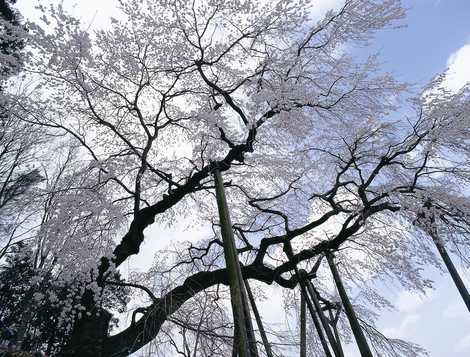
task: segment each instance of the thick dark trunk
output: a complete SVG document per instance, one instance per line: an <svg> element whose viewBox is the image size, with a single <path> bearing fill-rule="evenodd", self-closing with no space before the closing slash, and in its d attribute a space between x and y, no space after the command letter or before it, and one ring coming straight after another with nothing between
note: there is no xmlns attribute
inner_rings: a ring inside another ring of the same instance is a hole
<svg viewBox="0 0 470 357"><path fill-rule="evenodd" d="M90 315L84 313L83 316L75 321L70 340L63 350L59 355L61 357L106 357L106 355L103 351L104 343L108 335L109 322L112 316L109 312L101 309L93 308L94 304L93 294L87 290L82 300L84 305L90 313Z"/></svg>

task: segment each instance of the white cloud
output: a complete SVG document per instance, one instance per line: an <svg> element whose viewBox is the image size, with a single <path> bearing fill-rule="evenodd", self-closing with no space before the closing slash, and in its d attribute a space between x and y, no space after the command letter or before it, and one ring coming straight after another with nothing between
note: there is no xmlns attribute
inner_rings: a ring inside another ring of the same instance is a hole
<svg viewBox="0 0 470 357"><path fill-rule="evenodd" d="M275 284L270 285L262 284L250 283L250 285L253 285L252 288L257 285L262 287L263 293L266 297L266 299L257 299L257 305L260 311L260 313L264 321L268 324L273 324L277 326L281 326L285 324L285 316L282 308L283 304L282 288L281 288Z"/></svg>
<svg viewBox="0 0 470 357"><path fill-rule="evenodd" d="M399 293L398 298L396 305L400 312L411 312L415 311L421 307L425 302L425 301L429 299L429 295L425 297L419 295L408 291L403 291Z"/></svg>
<svg viewBox="0 0 470 357"><path fill-rule="evenodd" d="M395 338L405 338L421 318L421 316L417 314L410 314L405 316L397 327L393 327L385 328L383 330L384 335L388 337Z"/></svg>
<svg viewBox="0 0 470 357"><path fill-rule="evenodd" d="M398 326L385 328L384 327L383 332L387 337L396 338L406 338L413 329L416 324L421 318L420 314L416 313L423 305L431 300L432 296L429 294L425 296L420 295L407 291L402 291L398 294L398 298L395 305L396 305L400 313L403 317Z"/></svg>
<svg viewBox="0 0 470 357"><path fill-rule="evenodd" d="M447 70L443 84L444 87L452 91L452 92L456 92L460 89L466 84L470 82L470 43L465 45L450 55L447 62L448 70Z"/></svg>
<svg viewBox="0 0 470 357"><path fill-rule="evenodd" d="M470 316L464 304L461 300L459 300L449 304L443 312L442 314L444 318L448 319L457 320L470 320Z"/></svg>
<svg viewBox="0 0 470 357"><path fill-rule="evenodd" d="M311 6L310 17L315 21L321 20L323 18L327 11L334 9L336 10L341 8L344 4L345 0L324 0L318 1L318 0L313 2Z"/></svg>
<svg viewBox="0 0 470 357"><path fill-rule="evenodd" d="M470 333L469 333L463 337L457 344L455 349L460 352L461 351L470 351Z"/></svg>

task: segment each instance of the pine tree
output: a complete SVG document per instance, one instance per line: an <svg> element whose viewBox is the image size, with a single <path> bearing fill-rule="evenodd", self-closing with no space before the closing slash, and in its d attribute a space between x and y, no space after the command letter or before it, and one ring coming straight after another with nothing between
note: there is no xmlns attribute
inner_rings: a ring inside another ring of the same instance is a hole
<svg viewBox="0 0 470 357"><path fill-rule="evenodd" d="M0 74L0 79L9 77L19 72L22 66L22 61L21 50L24 46L24 41L22 37L18 36L17 30L23 30L20 20L21 18L20 14L12 7L16 2L16 0L0 0L0 20L1 18L0 27L0 57L1 61ZM0 90L2 88L0 83Z"/></svg>

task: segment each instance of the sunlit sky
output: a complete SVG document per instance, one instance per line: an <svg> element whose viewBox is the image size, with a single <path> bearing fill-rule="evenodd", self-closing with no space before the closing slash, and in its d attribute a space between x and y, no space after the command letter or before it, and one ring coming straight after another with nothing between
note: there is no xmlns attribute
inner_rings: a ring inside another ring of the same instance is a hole
<svg viewBox="0 0 470 357"><path fill-rule="evenodd" d="M403 4L408 10L408 16L402 23L404 27L379 33L372 45L372 49L380 51L380 60L384 69L392 73L400 80L421 86L440 73L447 70L446 86L455 91L470 79L470 0L403 0ZM396 311L383 313L378 322L381 331L391 336L407 339L419 344L426 349L432 357L470 357L470 316L449 277L429 268L429 277L435 281L435 288L425 296L420 296L390 288L384 288L384 293L397 307ZM99 27L108 25L109 17L116 15L117 0L63 0L64 6L93 26ZM147 265L152 259L152 254L156 249L165 247L168 243L188 239L188 235L198 239L202 234L185 230L185 225L169 229L153 228L146 232L149 239L138 257L134 257L129 265ZM271 300L260 303L261 310L265 319L269 322L282 322L282 318L277 315L276 309L272 309L273 303L281 306L280 293L269 287ZM18 0L18 7L25 18L35 18L34 6L37 2L30 0ZM316 0L320 14L331 6L337 6L343 1L337 0ZM346 356L360 356L351 345ZM468 287L470 285L469 273L463 272Z"/></svg>

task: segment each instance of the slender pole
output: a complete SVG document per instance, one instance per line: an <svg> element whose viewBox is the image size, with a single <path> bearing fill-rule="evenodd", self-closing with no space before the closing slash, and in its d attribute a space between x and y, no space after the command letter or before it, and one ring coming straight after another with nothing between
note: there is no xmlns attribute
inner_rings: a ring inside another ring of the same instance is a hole
<svg viewBox="0 0 470 357"><path fill-rule="evenodd" d="M243 305L245 312L245 319L246 328L248 336L248 342L250 350L252 357L259 357L257 346L256 338L251 317L248 300L246 291L243 287L243 280L241 280L242 292Z"/></svg>
<svg viewBox="0 0 470 357"><path fill-rule="evenodd" d="M235 341L237 344L238 353L240 357L253 357L251 351L246 323L247 319L243 298L243 288L241 276L242 276L235 244L230 217L224 190L223 183L219 169L217 167L214 172L216 195L224 249L224 253L226 264L231 297L232 309L235 327Z"/></svg>
<svg viewBox="0 0 470 357"><path fill-rule="evenodd" d="M301 291L300 314L300 357L306 357L306 305L305 298L303 293Z"/></svg>
<svg viewBox="0 0 470 357"><path fill-rule="evenodd" d="M237 326L238 325L234 324L234 333L233 338L232 353L232 357L237 357L238 355L238 351L237 353L238 347L237 349L238 344L237 340L237 335L238 331Z"/></svg>
<svg viewBox="0 0 470 357"><path fill-rule="evenodd" d="M463 300L469 312L470 312L470 295L465 285L445 248L444 242L439 237L437 228L435 225L435 216L433 213L428 219L423 211L419 216L420 218L417 222L419 226L425 230L431 237L441 257L445 264L447 269ZM429 198L424 205L425 208L430 209L432 208L432 202ZM420 220L424 218L424 222Z"/></svg>
<svg viewBox="0 0 470 357"><path fill-rule="evenodd" d="M331 309L328 310L332 327L335 335L335 337L337 344L338 350L341 356L342 357L344 357L344 352L342 348L341 342L337 326L337 324L340 312L341 312L340 307L337 311L337 315L333 317L333 312L332 314Z"/></svg>
<svg viewBox="0 0 470 357"><path fill-rule="evenodd" d="M351 303L348 297L345 289L335 264L333 260L333 256L331 252L327 252L326 256L329 265L341 299L353 333L361 355L363 357L373 357L372 353L360 325Z"/></svg>
<svg viewBox="0 0 470 357"><path fill-rule="evenodd" d="M305 300L318 335L326 356L328 357L332 357L327 341L323 333L323 331L320 323L317 316L316 317L316 312L314 307L307 294L307 290L304 282L301 281L301 285L302 293L304 296Z"/></svg>
<svg viewBox="0 0 470 357"><path fill-rule="evenodd" d="M435 243L436 247L448 270L450 275L460 294L469 312L470 312L470 295L465 285L446 250L444 245L437 236L437 233L431 234L434 243Z"/></svg>
<svg viewBox="0 0 470 357"><path fill-rule="evenodd" d="M251 305L251 307L257 323L258 329L260 333L265 349L267 357L273 357L271 346L268 340L262 321L259 311L250 286L248 280L249 279L244 279L246 291Z"/></svg>
<svg viewBox="0 0 470 357"><path fill-rule="evenodd" d="M300 288L301 286L301 292L304 296L305 301L316 329L318 335L326 356L328 357L332 357L327 341L324 335L319 321L314 307L310 299L309 299L307 290L305 282L303 279L299 278ZM296 267L296 272L297 276L300 276L297 269Z"/></svg>
<svg viewBox="0 0 470 357"><path fill-rule="evenodd" d="M303 276L304 276L306 281L306 285L318 314L319 317L325 331L330 344L336 357L341 357L341 356L338 350L336 341L321 307L317 294L313 287L311 282L307 279L307 274L305 271L301 271Z"/></svg>
<svg viewBox="0 0 470 357"><path fill-rule="evenodd" d="M294 270L300 285L301 289L301 293L304 297L312 319L314 323L316 330L325 353L326 357L332 357L329 347L322 330L320 323L317 318L315 309L310 299L309 299L306 285L305 281L302 277L296 264L294 266ZM284 251L290 261L293 261L293 250L290 241L286 241L284 245Z"/></svg>

